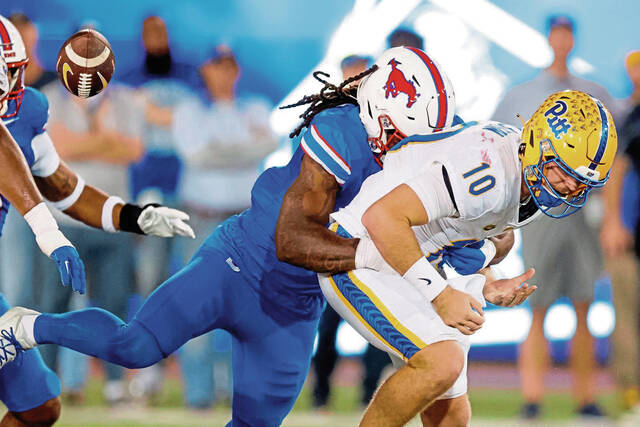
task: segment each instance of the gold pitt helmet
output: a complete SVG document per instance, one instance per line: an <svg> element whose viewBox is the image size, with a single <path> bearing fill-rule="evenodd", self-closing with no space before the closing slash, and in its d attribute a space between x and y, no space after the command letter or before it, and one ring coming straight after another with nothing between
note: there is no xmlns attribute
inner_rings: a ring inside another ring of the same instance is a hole
<svg viewBox="0 0 640 427"><path fill-rule="evenodd" d="M522 133L523 143L520 154L526 184L538 208L547 215L556 218L568 216L580 209L586 202L589 192L594 188L603 186L608 179L617 148L617 135L614 122L610 113L599 100L583 92L575 90L566 90L549 96L524 126ZM549 183L544 173L545 166L552 161L567 174L582 184L578 193L566 196L558 193ZM551 208L565 204L564 211L558 214L550 212Z"/></svg>

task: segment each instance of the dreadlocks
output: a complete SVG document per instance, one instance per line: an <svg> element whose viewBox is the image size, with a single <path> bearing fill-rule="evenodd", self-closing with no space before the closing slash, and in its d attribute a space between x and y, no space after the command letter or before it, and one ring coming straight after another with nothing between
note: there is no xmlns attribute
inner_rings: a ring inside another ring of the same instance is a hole
<svg viewBox="0 0 640 427"><path fill-rule="evenodd" d="M322 77L331 77L327 73L320 71L316 71L312 74L314 78L324 84L324 86L319 93L312 95L306 95L296 103L280 107L280 109L285 109L307 104L311 104L299 117L303 119L302 123L289 134L290 139L297 136L301 130L309 125L313 117L323 110L348 103L357 105L357 100L356 96L357 90L357 86L350 86L351 83L355 82L377 70L378 66L374 64L372 67L356 75L345 80L338 86L327 81Z"/></svg>

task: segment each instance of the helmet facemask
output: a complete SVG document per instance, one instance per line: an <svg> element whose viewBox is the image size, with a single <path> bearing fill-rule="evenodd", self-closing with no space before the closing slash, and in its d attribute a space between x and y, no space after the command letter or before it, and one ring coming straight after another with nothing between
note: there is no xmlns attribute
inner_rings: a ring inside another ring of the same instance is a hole
<svg viewBox="0 0 640 427"><path fill-rule="evenodd" d="M389 116L385 114L378 116L379 129L378 137L369 137L368 140L369 145L374 155L376 161L381 167L385 155L389 150L407 136L399 130L398 130Z"/></svg>
<svg viewBox="0 0 640 427"><path fill-rule="evenodd" d="M8 64L9 91L6 97L1 101L2 103L0 110L2 114L0 118L4 119L12 117L18 114L19 109L21 105L24 94L24 69L25 71L27 60L20 63L12 63ZM15 108L12 108L11 101L15 101Z"/></svg>
<svg viewBox="0 0 640 427"><path fill-rule="evenodd" d="M523 171L525 183L536 206L545 214L553 218L562 218L571 215L584 206L592 189L603 186L609 175L600 181L593 181L580 175L569 167L557 154L549 138L539 142L540 154L537 164L526 166ZM563 195L553 188L544 172L546 167L551 164L555 164L561 171L579 183L578 190L568 195ZM553 209L564 205L564 209Z"/></svg>

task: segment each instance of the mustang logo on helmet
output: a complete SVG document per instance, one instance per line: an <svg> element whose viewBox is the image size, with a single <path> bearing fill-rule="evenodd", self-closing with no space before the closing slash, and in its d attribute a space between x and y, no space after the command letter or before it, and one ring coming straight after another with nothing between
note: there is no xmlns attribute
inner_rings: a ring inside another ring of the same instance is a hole
<svg viewBox="0 0 640 427"><path fill-rule="evenodd" d="M386 92L385 93L386 99L390 95L394 98L401 93L405 93L408 97L407 107L410 108L416 101L420 94L417 93L414 83L412 81L408 81L401 70L397 68L397 65L402 64L393 58L387 63L392 66L392 68L384 88Z"/></svg>

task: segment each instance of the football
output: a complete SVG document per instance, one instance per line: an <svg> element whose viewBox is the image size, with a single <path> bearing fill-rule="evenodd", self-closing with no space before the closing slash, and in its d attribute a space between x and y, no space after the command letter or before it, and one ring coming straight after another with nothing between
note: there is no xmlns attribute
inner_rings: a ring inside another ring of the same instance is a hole
<svg viewBox="0 0 640 427"><path fill-rule="evenodd" d="M81 98L86 98L96 95L106 88L114 72L115 64L112 48L106 38L98 32L92 29L84 29L77 32L64 42L59 52L56 64L56 69L59 79L68 91Z"/></svg>

